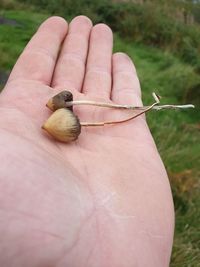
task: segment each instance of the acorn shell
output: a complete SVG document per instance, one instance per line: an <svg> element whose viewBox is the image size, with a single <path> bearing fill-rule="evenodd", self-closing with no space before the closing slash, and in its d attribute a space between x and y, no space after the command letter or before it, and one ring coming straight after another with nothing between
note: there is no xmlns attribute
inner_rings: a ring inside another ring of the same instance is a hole
<svg viewBox="0 0 200 267"><path fill-rule="evenodd" d="M61 108L65 108L66 106L66 102L71 101L73 101L73 96L71 92L66 90L63 91L51 98L49 100L46 105L50 110L54 111ZM68 108L72 110L72 107Z"/></svg>
<svg viewBox="0 0 200 267"><path fill-rule="evenodd" d="M48 119L44 124L42 127L45 130L52 136L57 140L64 142L68 142L75 141L78 137L81 132L81 126L78 117L70 110L65 108L61 108L61 109L56 110Z"/></svg>

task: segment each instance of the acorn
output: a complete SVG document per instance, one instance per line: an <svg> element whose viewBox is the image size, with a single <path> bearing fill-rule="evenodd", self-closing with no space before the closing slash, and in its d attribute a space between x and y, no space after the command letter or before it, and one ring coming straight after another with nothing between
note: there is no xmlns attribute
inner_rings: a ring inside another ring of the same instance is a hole
<svg viewBox="0 0 200 267"><path fill-rule="evenodd" d="M45 130L58 141L67 142L75 141L78 137L81 132L81 125L78 118L71 110L63 108L59 109L57 109L48 119L44 124L42 127Z"/></svg>
<svg viewBox="0 0 200 267"><path fill-rule="evenodd" d="M73 96L71 92L66 90L63 91L51 98L49 100L46 105L50 110L54 111L61 108L65 108L66 106L66 102L73 101ZM72 110L72 105L71 107L68 108Z"/></svg>

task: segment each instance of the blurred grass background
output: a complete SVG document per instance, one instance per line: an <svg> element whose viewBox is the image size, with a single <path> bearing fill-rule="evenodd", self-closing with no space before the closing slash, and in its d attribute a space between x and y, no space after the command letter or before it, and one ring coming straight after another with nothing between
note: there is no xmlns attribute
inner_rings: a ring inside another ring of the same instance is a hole
<svg viewBox="0 0 200 267"><path fill-rule="evenodd" d="M105 22L113 29L115 42L114 51L122 51L128 53L135 63L141 83L144 105L152 102L151 92L154 90L163 97L162 103L178 104L191 103L196 104L196 109L192 110L178 111L171 110L167 111L153 111L147 115L150 128L168 172L172 188L176 212L176 225L171 267L200 267L200 137L200 52L200 1L160 0L111 1L107 0L22 0L0 0L0 88L2 88L17 58L41 22L52 14L60 15L69 20L76 15L84 14L90 17L94 23Z"/></svg>

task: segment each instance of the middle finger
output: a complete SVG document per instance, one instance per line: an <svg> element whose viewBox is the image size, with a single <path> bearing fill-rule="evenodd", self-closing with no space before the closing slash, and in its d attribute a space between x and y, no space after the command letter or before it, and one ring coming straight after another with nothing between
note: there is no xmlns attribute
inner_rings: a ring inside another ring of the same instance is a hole
<svg viewBox="0 0 200 267"><path fill-rule="evenodd" d="M92 22L87 17L83 16L79 16L74 18L69 25L69 32L66 37L55 69L54 76L52 82L52 87L59 89L67 89L73 92L81 91L85 70L85 66L87 55L90 32L92 27Z"/></svg>

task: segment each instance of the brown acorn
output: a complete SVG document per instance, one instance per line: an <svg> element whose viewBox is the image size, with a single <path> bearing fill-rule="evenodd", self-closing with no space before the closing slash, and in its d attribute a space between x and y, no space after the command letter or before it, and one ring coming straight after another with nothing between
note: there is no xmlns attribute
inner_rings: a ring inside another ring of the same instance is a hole
<svg viewBox="0 0 200 267"><path fill-rule="evenodd" d="M45 130L52 136L57 140L64 142L68 142L75 141L78 137L81 132L81 125L78 118L71 110L63 108L56 110L48 119L44 124L42 127Z"/></svg>
<svg viewBox="0 0 200 267"><path fill-rule="evenodd" d="M64 91L63 91L51 98L49 100L46 105L50 110L54 111L61 108L65 108L66 106L66 102L71 101L73 101L73 96L71 92L66 90ZM68 108L72 110L72 105L71 107Z"/></svg>

